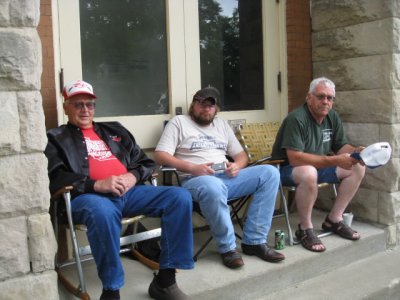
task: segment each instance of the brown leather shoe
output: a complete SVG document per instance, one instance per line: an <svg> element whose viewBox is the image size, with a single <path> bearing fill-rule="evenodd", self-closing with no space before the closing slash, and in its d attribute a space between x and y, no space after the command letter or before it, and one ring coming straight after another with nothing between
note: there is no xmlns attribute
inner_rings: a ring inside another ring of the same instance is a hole
<svg viewBox="0 0 400 300"><path fill-rule="evenodd" d="M242 267L244 264L244 263L241 256L236 250L234 250L224 253L221 254L223 264L229 268L234 269Z"/></svg>
<svg viewBox="0 0 400 300"><path fill-rule="evenodd" d="M249 255L254 255L266 261L271 262L277 262L281 261L285 259L285 257L283 254L276 251L270 248L265 244L253 245L242 244L242 250L244 254Z"/></svg>

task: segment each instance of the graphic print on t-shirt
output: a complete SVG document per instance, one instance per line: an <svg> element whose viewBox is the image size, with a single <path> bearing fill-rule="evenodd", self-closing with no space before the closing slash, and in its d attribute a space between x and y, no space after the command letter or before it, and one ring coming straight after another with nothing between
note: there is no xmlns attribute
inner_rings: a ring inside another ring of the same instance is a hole
<svg viewBox="0 0 400 300"><path fill-rule="evenodd" d="M322 132L323 137L323 141L324 143L327 142L331 141L332 131L332 129L323 129Z"/></svg>
<svg viewBox="0 0 400 300"><path fill-rule="evenodd" d="M116 157L112 155L111 151L110 150L103 140L93 140L92 141L90 137L85 137L85 138L88 154L91 158L97 160L102 161L107 160L116 159Z"/></svg>
<svg viewBox="0 0 400 300"><path fill-rule="evenodd" d="M89 160L89 170L90 178L94 180L104 179L112 175L120 175L126 173L127 171L126 167L113 155L108 145L94 132L93 127L88 129L82 129L82 133L83 133L86 144Z"/></svg>
<svg viewBox="0 0 400 300"><path fill-rule="evenodd" d="M223 142L218 142L215 137L204 135L198 135L197 140L193 141L190 149L192 150L201 149L217 149L226 150L227 145Z"/></svg>

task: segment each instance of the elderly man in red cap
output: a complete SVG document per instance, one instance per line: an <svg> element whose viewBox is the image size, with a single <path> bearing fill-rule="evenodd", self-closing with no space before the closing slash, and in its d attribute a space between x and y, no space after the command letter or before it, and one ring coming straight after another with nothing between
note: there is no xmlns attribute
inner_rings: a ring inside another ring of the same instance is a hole
<svg viewBox="0 0 400 300"><path fill-rule="evenodd" d="M121 226L121 218L143 214L153 217L160 217L162 230L161 241L160 269L147 290L153 299L186 299L185 295L178 287L175 280L175 269L192 269L194 265L192 256L193 252L192 221L192 203L191 196L185 189L176 187L158 187L142 184L152 175L155 165L138 146L130 132L117 122L93 122L96 103L96 97L90 84L83 81L77 80L65 86L63 92L65 113L68 117L68 123L57 128L48 131L48 144L45 150L48 161L48 172L50 180L51 193L65 185L73 185L71 206L74 221L87 226L87 235L97 268L103 287L103 291L100 299L120 299L119 290L124 285L124 274L119 255Z"/></svg>

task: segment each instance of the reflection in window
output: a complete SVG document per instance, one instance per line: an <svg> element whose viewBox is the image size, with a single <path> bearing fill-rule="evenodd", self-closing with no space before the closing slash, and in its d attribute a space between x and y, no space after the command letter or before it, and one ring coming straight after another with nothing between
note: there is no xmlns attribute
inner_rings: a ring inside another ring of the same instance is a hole
<svg viewBox="0 0 400 300"><path fill-rule="evenodd" d="M93 84L95 92L99 99L96 111L96 116L152 115L168 113L168 84L166 32L166 17L165 0L80 0L80 19L83 79Z"/></svg>
<svg viewBox="0 0 400 300"><path fill-rule="evenodd" d="M258 110L264 108L263 71L262 16L261 0L199 0L200 44L201 66L201 80L202 88L209 85L217 87L221 93L221 109L225 111L246 110Z"/></svg>

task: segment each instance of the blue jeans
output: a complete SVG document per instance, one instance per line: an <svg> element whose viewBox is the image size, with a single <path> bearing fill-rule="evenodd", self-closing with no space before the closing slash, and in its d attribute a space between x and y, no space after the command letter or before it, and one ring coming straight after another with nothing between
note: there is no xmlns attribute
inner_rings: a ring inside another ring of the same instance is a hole
<svg viewBox="0 0 400 300"><path fill-rule="evenodd" d="M261 165L242 169L236 177L230 177L224 174L212 176L204 176L192 177L183 181L182 186L188 189L192 195L194 201L198 202L202 212L210 227L212 235L217 244L220 253L224 253L236 249L236 239L233 226L230 216L228 201L227 200L252 194L253 198L248 209L247 216L244 226L244 230L242 243L253 245L265 243L271 224L279 182L279 172L275 167L268 165Z"/></svg>
<svg viewBox="0 0 400 300"><path fill-rule="evenodd" d="M194 267L193 257L192 212L192 197L185 189L177 187L156 187L148 185L137 185L121 197L111 197L99 194L83 194L73 199L71 204L74 222L87 225L87 234L97 268L98 274L102 282L104 289L115 290L121 288L124 284L124 273L119 255L120 245L119 240L122 228L120 218L144 214L151 217L161 217L161 227L162 233L161 242L160 269L172 268L183 269L190 269Z"/></svg>

